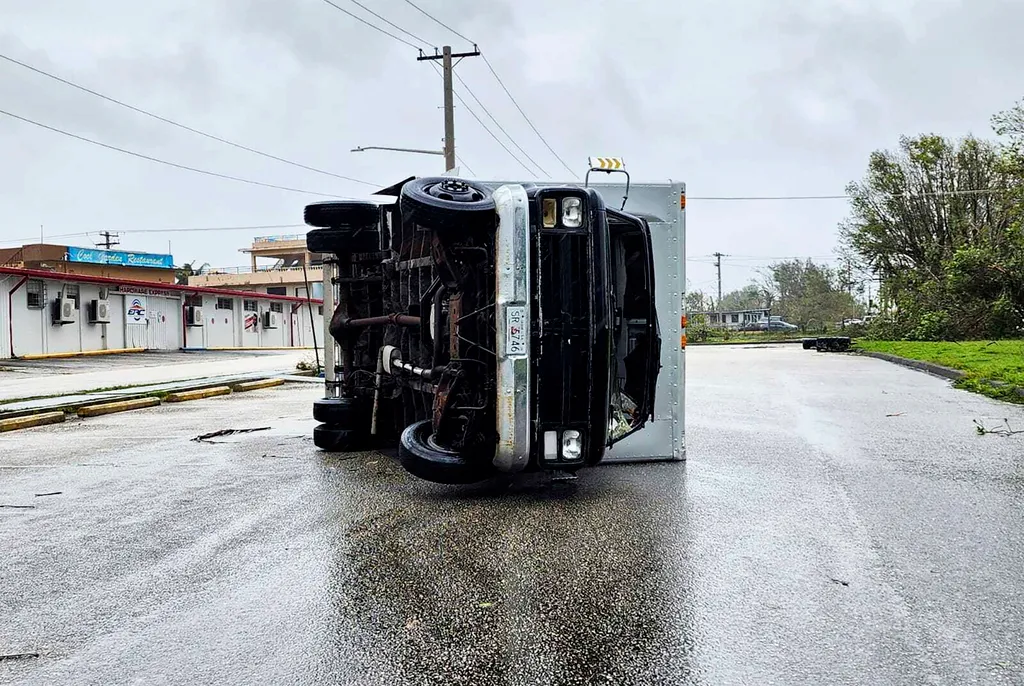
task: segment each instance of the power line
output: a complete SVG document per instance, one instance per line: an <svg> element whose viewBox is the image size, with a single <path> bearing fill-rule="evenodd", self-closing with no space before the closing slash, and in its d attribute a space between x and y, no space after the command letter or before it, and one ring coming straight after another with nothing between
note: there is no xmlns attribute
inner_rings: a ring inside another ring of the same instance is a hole
<svg viewBox="0 0 1024 686"><path fill-rule="evenodd" d="M572 176L578 176L573 170L557 153L538 130L506 86L485 54L482 55L484 62L492 74L516 108L526 121L530 127L549 151ZM476 45L476 43L450 26L420 7L411 0L404 1L417 10L432 21L439 25L466 42Z"/></svg>
<svg viewBox="0 0 1024 686"><path fill-rule="evenodd" d="M436 23L468 43L475 44L475 43L451 27L430 14L414 3L410 0L405 0L405 2Z"/></svg>
<svg viewBox="0 0 1024 686"><path fill-rule="evenodd" d="M493 139L521 166L532 176L537 173L532 170L509 149L484 123L480 118L468 105L458 93L454 93L456 98L466 109L470 114Z"/></svg>
<svg viewBox="0 0 1024 686"><path fill-rule="evenodd" d="M104 143L62 130L0 109L1 114L50 131L111 150L135 157L171 167L209 176L268 188L324 197L335 198L344 197L335 195L266 183L258 181L197 168L172 162Z"/></svg>
<svg viewBox="0 0 1024 686"><path fill-rule="evenodd" d="M431 45L431 43L393 23L356 0L348 0L351 2L390 26L419 42L427 45Z"/></svg>
<svg viewBox="0 0 1024 686"><path fill-rule="evenodd" d="M231 231L258 231L306 228L305 224L282 224L278 225L254 225L232 226L192 227L153 228L131 229L120 229L113 233L117 234L128 233L156 233L212 232ZM93 230L79 232L49 235L45 238L52 239L80 237L85 237L102 232ZM0 239L0 243L29 243L38 241L38 236L18 239Z"/></svg>
<svg viewBox="0 0 1024 686"><path fill-rule="evenodd" d="M457 156L457 159L460 164L466 168L469 173L475 176L476 174L469 166L461 157L462 156Z"/></svg>
<svg viewBox="0 0 1024 686"><path fill-rule="evenodd" d="M422 47L414 44L382 28L371 23L349 11L341 7L330 0L322 0L326 3L341 12L377 31L414 49L422 51Z"/></svg>
<svg viewBox="0 0 1024 686"><path fill-rule="evenodd" d="M533 175L537 172L532 170L509 149L486 125L457 92L453 92L455 97L465 108L470 114L493 139L521 166L525 169L528 174ZM439 69L431 62L433 69L440 74Z"/></svg>
<svg viewBox="0 0 1024 686"><path fill-rule="evenodd" d="M0 58L14 64L99 98L173 126L224 144L296 167L355 183L371 186L379 186L377 184L341 175L328 171L310 166L252 148L194 128L127 103L68 80L8 56L0 53Z"/></svg>
<svg viewBox="0 0 1024 686"><path fill-rule="evenodd" d="M481 54L483 61L518 111L523 117L534 132L549 151L562 165L571 175L578 176L572 169L555 151L539 131L516 100L499 76L496 71L487 58L486 54Z"/></svg>
<svg viewBox="0 0 1024 686"><path fill-rule="evenodd" d="M775 196L687 196L687 200L724 201L793 201L816 200L851 200L855 196L844 195L797 195ZM890 195L908 198L956 196L984 194L991 194L1012 192L1017 189L1005 188L987 188L983 189L971 189L917 193L896 193Z"/></svg>
<svg viewBox="0 0 1024 686"><path fill-rule="evenodd" d="M455 76L466 91L476 102L482 110L518 150L546 177L551 175L529 155L501 125L483 104L462 78L455 72Z"/></svg>

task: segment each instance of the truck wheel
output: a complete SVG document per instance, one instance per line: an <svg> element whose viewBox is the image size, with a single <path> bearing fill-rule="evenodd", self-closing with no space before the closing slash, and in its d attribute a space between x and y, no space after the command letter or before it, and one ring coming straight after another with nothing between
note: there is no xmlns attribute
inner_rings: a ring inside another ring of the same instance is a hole
<svg viewBox="0 0 1024 686"><path fill-rule="evenodd" d="M304 214L304 222L310 226L321 228L349 227L358 228L375 226L380 220L380 209L376 204L362 201L325 201L310 204L305 207Z"/></svg>
<svg viewBox="0 0 1024 686"><path fill-rule="evenodd" d="M359 432L326 424L320 424L313 429L313 440L315 446L327 452L353 452L359 450Z"/></svg>
<svg viewBox="0 0 1024 686"><path fill-rule="evenodd" d="M314 253L348 254L362 252L375 252L380 250L380 240L378 231L373 227L356 228L344 226L340 227L314 229L306 234L306 247L309 252Z"/></svg>
<svg viewBox="0 0 1024 686"><path fill-rule="evenodd" d="M816 347L817 339L808 339L802 339L802 346L804 350L809 350Z"/></svg>
<svg viewBox="0 0 1024 686"><path fill-rule="evenodd" d="M360 424L364 418L364 404L359 402L356 398L344 397L336 398L323 398L315 400L313 408L313 418L317 421L334 427L357 431L361 428Z"/></svg>
<svg viewBox="0 0 1024 686"><path fill-rule="evenodd" d="M430 177L411 181L402 187L400 204L403 215L419 226L435 231L464 230L471 231L493 229L496 221L495 204L491 196L491 190L480 184L451 177Z"/></svg>
<svg viewBox="0 0 1024 686"><path fill-rule="evenodd" d="M457 452L445 449L433 442L431 420L423 420L407 426L401 435L399 445L399 460L403 467L413 475L432 482L452 485L478 483L494 475L490 465L478 465Z"/></svg>

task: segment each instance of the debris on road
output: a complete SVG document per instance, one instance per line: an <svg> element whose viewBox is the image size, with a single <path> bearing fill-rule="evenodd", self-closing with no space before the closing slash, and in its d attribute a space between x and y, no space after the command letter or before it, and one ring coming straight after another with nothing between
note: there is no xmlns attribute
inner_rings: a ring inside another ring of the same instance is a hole
<svg viewBox="0 0 1024 686"><path fill-rule="evenodd" d="M850 584L850 582L839 579L838 578L830 577L830 580L835 583L841 585L847 588Z"/></svg>
<svg viewBox="0 0 1024 686"><path fill-rule="evenodd" d="M260 427L256 428L236 429L225 429L201 435L190 440L197 442L208 442L215 443L209 439L243 433L247 433L270 430L271 427Z"/></svg>
<svg viewBox="0 0 1024 686"><path fill-rule="evenodd" d="M19 653L17 654L0 654L0 661L7 660L25 659L34 658L39 658L41 654L37 653Z"/></svg>
<svg viewBox="0 0 1024 686"><path fill-rule="evenodd" d="M62 491L54 491L56 492L37 493L33 495L36 497L43 497L48 496L59 495L63 493Z"/></svg>
<svg viewBox="0 0 1024 686"><path fill-rule="evenodd" d="M37 507L34 505L22 505L4 504L0 504L0 508L19 509L34 509Z"/></svg>
<svg viewBox="0 0 1024 686"><path fill-rule="evenodd" d="M902 416L906 413L902 412L897 412L899 413L892 413L884 415L887 417L897 417Z"/></svg>
<svg viewBox="0 0 1024 686"><path fill-rule="evenodd" d="M994 434L1006 437L1019 434L1024 434L1024 430L1015 430L1011 428L1008 419L1003 419L1004 425L988 428L978 420L976 418L974 421L978 435Z"/></svg>

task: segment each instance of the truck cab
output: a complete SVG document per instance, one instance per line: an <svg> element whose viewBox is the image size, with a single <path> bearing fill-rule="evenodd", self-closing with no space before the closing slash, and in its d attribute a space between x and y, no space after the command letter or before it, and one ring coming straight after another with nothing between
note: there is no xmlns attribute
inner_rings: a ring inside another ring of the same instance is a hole
<svg viewBox="0 0 1024 686"><path fill-rule="evenodd" d="M408 179L379 193L373 201L315 203L305 208L308 250L325 255L325 316L329 317L324 397L314 404L314 443L323 450L344 451L397 444L400 463L415 476L444 484L472 483L499 475L541 470L571 472L601 463L620 441L625 441L653 421L663 354L651 227L646 216L608 207L602 193L587 185L486 182L446 176Z"/></svg>

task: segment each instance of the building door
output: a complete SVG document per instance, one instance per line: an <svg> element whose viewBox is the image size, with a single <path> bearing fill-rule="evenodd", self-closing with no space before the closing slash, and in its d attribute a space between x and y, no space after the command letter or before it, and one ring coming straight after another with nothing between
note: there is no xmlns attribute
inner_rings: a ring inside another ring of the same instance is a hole
<svg viewBox="0 0 1024 686"><path fill-rule="evenodd" d="M213 314L207 317L207 344L209 348L237 347L234 311L236 301L230 297L217 297Z"/></svg>
<svg viewBox="0 0 1024 686"><path fill-rule="evenodd" d="M125 348L147 348L148 339L147 332L148 322L147 297L139 295L124 295L125 317L126 326L125 331Z"/></svg>
<svg viewBox="0 0 1024 686"><path fill-rule="evenodd" d="M165 350L178 348L177 337L179 328L180 312L180 301L171 299L155 297L149 297L148 302L149 307L148 318L147 345L148 349Z"/></svg>

